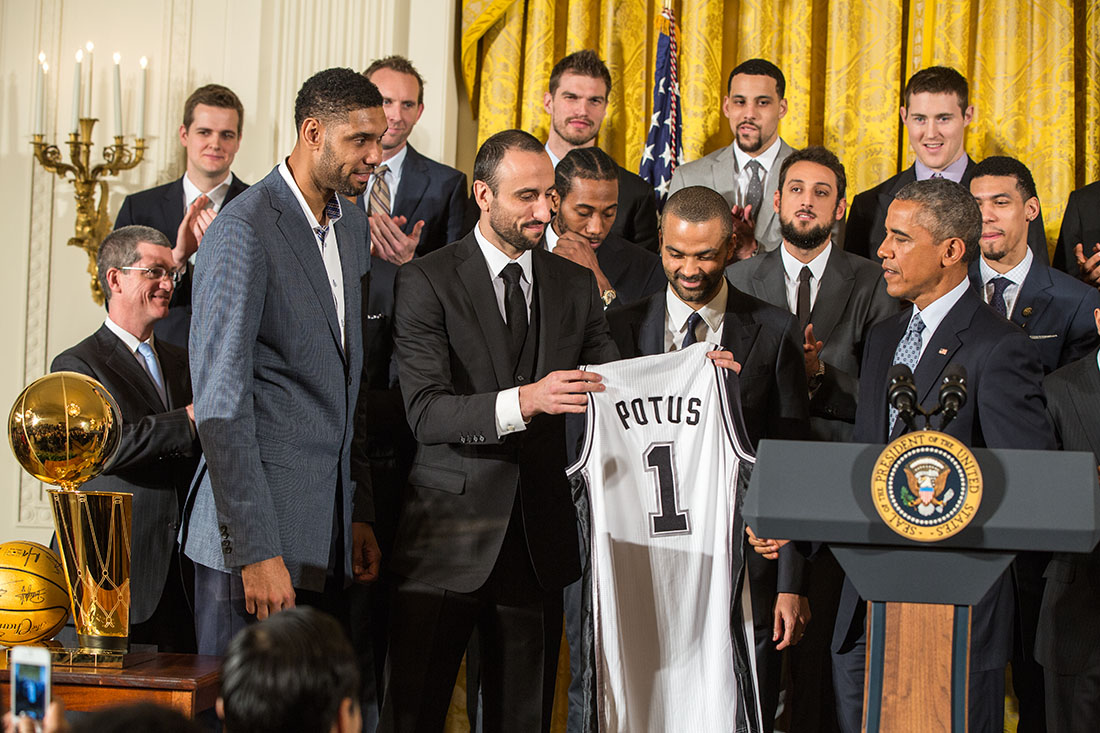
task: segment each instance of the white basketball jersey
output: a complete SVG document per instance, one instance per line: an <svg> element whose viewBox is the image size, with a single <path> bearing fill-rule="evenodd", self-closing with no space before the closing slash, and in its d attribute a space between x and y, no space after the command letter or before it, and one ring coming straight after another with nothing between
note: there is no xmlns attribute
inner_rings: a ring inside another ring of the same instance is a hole
<svg viewBox="0 0 1100 733"><path fill-rule="evenodd" d="M592 591L597 705L601 732L684 731L695 733L735 730L739 705L750 706L740 716L759 722L748 590L735 597L743 562L741 525L736 523L738 475L748 471L754 459L741 430L739 398L733 394L734 415L729 414L725 376L705 355L719 347L701 342L679 351L584 368L602 375L606 391L589 395L585 444L573 471L581 471L587 485L591 516ZM735 665L735 638L739 633L752 671L747 690L739 688Z"/></svg>

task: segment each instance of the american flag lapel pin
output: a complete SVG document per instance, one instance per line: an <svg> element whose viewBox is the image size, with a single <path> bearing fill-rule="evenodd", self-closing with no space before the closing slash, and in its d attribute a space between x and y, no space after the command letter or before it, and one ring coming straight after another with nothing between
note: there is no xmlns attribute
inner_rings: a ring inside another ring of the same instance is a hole
<svg viewBox="0 0 1100 733"><path fill-rule="evenodd" d="M940 348L938 353L941 355L945 355L949 352L947 348Z"/></svg>

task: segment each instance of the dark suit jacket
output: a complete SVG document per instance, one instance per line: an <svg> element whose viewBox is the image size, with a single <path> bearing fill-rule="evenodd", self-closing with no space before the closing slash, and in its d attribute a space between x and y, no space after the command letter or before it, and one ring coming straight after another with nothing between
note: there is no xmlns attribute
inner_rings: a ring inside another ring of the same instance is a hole
<svg viewBox="0 0 1100 733"><path fill-rule="evenodd" d="M804 363L795 320L791 314L730 286L726 312L723 324L722 344L742 366L739 379L742 413L750 441L755 448L761 438L790 439L805 439L808 410ZM612 335L623 358L663 353L666 312L664 289L632 305L608 312L608 320ZM805 594L804 562L791 544L781 550L776 591Z"/></svg>
<svg viewBox="0 0 1100 733"><path fill-rule="evenodd" d="M183 181L182 177L169 183L128 195L124 200L116 219L115 228L131 225L142 225L151 227L163 233L173 245L185 213ZM154 328L157 339L187 349L191 312L193 266L189 264L183 278L175 288L168 316L158 321ZM223 208L249 186L234 175L223 203Z"/></svg>
<svg viewBox="0 0 1100 733"><path fill-rule="evenodd" d="M540 585L547 590L560 588L579 577L576 517L566 476L564 417L539 414L520 433L497 437L495 407L498 392L516 385L510 362L507 331L496 300L487 265L472 232L458 242L402 266L397 273L395 304L395 351L408 419L418 444L390 567L400 574L453 592L473 592L484 584L497 561L518 492L521 500L527 550ZM535 380L555 370L576 368L580 363L602 363L619 357L610 336L591 272L539 248L532 252L538 306Z"/></svg>
<svg viewBox="0 0 1100 733"><path fill-rule="evenodd" d="M1059 553L1054 556L1045 573L1046 582L1036 642L1036 658L1047 669L1060 674L1076 674L1100 666L1100 627L1095 623L1097 610L1100 605L1100 548L1088 554ZM1083 358L1057 370L1044 379L1049 411L1062 449L1072 451L1091 451L1100 464L1100 412L1096 409L1100 401L1100 376L1095 349Z"/></svg>
<svg viewBox="0 0 1100 733"><path fill-rule="evenodd" d="M660 257L650 252L645 251L612 233L600 245L596 250L597 262L616 292L616 302L622 305L632 303L664 289L667 282L662 266Z"/></svg>
<svg viewBox="0 0 1100 733"><path fill-rule="evenodd" d="M191 488L183 548L194 561L216 570L230 570L281 555L295 588L323 591L330 564L337 501L342 522L344 567L351 568L351 519L373 520L373 501L361 491L353 505L354 484L350 475L351 430L362 370L361 282L369 267L369 234L365 215L351 205L342 205L343 216L334 224L343 278L345 326L342 332L317 240L297 199L277 167L222 211L207 230L195 279L194 322L189 356L195 388L195 414L205 453Z"/></svg>
<svg viewBox="0 0 1100 733"><path fill-rule="evenodd" d="M1100 336L1097 332L1093 312L1100 307L1100 291L1078 280L1033 259L1032 265L1021 287L1010 320L1023 328L1039 350L1044 373L1048 374L1058 368L1079 359L1100 344ZM979 297L983 299L979 264L975 260L970 269L971 283Z"/></svg>
<svg viewBox="0 0 1100 733"><path fill-rule="evenodd" d="M620 166L617 216L610 232L653 253L658 253L658 223L654 188L638 175Z"/></svg>
<svg viewBox="0 0 1100 733"><path fill-rule="evenodd" d="M913 374L921 407L932 410L938 402L938 386L943 369L952 362L966 367L968 399L946 431L971 447L1047 450L1055 448L1054 432L1046 413L1042 387L1042 369L1037 349L1019 328L1003 319L969 289L949 312L933 334ZM909 324L913 310L907 309L873 327L865 349L853 442L881 444L900 435L900 427L888 430L887 375L897 346ZM971 625L971 669L983 671L1000 668L1007 664L1012 648L1013 595L1007 573L973 610ZM833 640L833 651L841 650L864 632L865 605L847 579L842 593Z"/></svg>
<svg viewBox="0 0 1100 733"><path fill-rule="evenodd" d="M165 407L151 379L120 339L104 325L92 335L57 356L51 366L51 372L72 371L90 376L104 385L119 405L122 419L122 437L118 453L103 474L82 486L86 490L117 491L133 493L133 523L131 539L131 623L139 623L148 619L156 609L166 582L172 553L175 549L182 503L199 457L200 447L193 435L185 407L193 401L186 351L157 340L156 348L169 405Z"/></svg>
<svg viewBox="0 0 1100 733"><path fill-rule="evenodd" d="M403 230L406 234L411 233L417 221L424 220L424 225L416 251L417 256L426 254L460 238L472 229L473 223L466 175L460 171L422 155L409 144L402 168L400 183L391 210L392 216L404 216L407 220ZM369 192L357 198L357 205L364 210Z"/></svg>
<svg viewBox="0 0 1100 733"><path fill-rule="evenodd" d="M1075 255L1076 244L1082 243L1086 257L1091 255L1094 245L1100 243L1100 180L1087 185L1071 193L1068 199L1052 263L1057 268L1076 277L1079 271Z"/></svg>
<svg viewBox="0 0 1100 733"><path fill-rule="evenodd" d="M819 358L827 365L821 383L810 400L810 432L813 439L850 442L857 404L860 365L868 333L872 325L898 312L900 303L887 294L881 268L870 262L833 246L811 314L815 338L825 343ZM784 310L789 310L781 252L778 248L762 255L734 263L727 268L727 277L735 287Z"/></svg>
<svg viewBox="0 0 1100 733"><path fill-rule="evenodd" d="M877 251L886 236L885 221L888 209L898 191L907 184L916 181L915 164L872 188L855 196L851 203L843 237L843 249L880 262ZM1045 264L1050 262L1041 212L1029 225L1028 242L1037 259ZM968 163L961 181L961 185L968 186L976 163L972 158L968 158Z"/></svg>

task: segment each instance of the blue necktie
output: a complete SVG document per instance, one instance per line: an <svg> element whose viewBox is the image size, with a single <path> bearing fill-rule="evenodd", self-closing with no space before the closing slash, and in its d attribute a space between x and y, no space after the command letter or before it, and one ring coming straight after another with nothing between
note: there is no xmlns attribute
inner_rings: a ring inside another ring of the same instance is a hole
<svg viewBox="0 0 1100 733"><path fill-rule="evenodd" d="M138 347L137 351L142 356L146 363L148 371L157 388L157 390L162 399L166 403L163 380L156 357L151 347L148 342L142 342Z"/></svg>
<svg viewBox="0 0 1100 733"><path fill-rule="evenodd" d="M681 344L681 349L697 343L698 339L696 333L698 325L702 322L702 318L698 312L693 312L689 317L687 323L687 331Z"/></svg>
<svg viewBox="0 0 1100 733"><path fill-rule="evenodd" d="M919 361L922 341L921 336L925 326L920 314L915 313L904 336L899 342L894 355L893 364L905 364L914 372ZM890 419L888 425L888 435L892 433L893 427L898 417L898 411L891 405L890 410Z"/></svg>
<svg viewBox="0 0 1100 733"><path fill-rule="evenodd" d="M989 303L997 313L1006 318L1008 317L1007 304L1004 296L1007 287L1015 283L1005 277L999 276L991 280L994 290Z"/></svg>

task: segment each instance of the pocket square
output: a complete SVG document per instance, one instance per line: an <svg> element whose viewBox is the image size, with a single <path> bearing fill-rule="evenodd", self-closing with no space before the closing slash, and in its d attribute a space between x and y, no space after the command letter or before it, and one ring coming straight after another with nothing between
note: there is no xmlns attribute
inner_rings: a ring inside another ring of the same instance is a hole
<svg viewBox="0 0 1100 733"><path fill-rule="evenodd" d="M386 317L385 313L376 313L374 314L366 314L364 317L368 320L381 320Z"/></svg>
<svg viewBox="0 0 1100 733"><path fill-rule="evenodd" d="M1058 338L1058 334L1029 334L1030 338L1034 340L1038 340L1053 339Z"/></svg>

